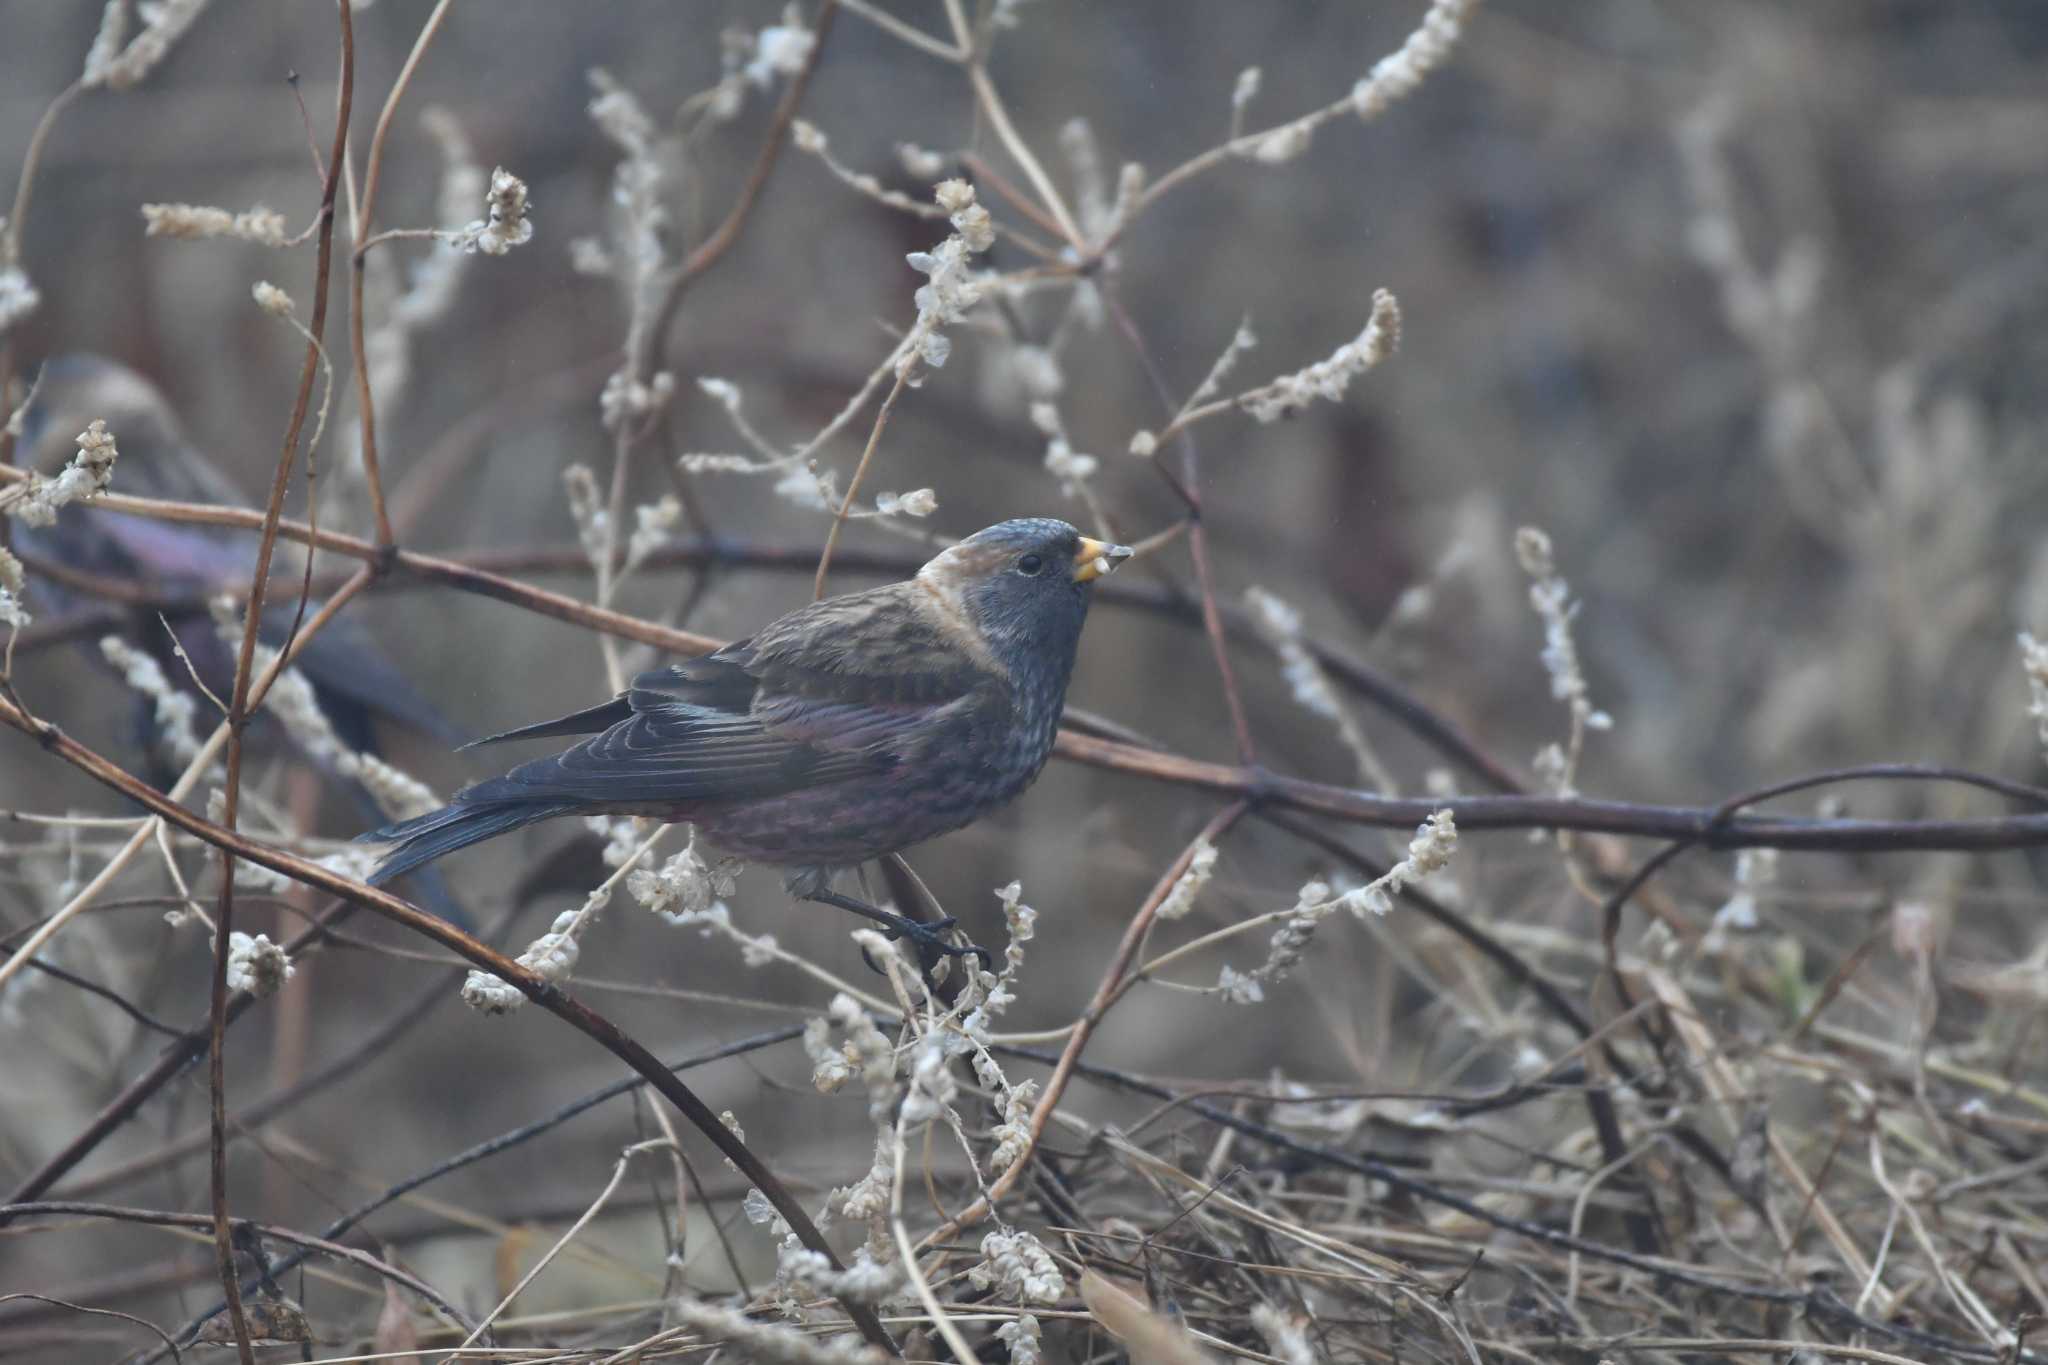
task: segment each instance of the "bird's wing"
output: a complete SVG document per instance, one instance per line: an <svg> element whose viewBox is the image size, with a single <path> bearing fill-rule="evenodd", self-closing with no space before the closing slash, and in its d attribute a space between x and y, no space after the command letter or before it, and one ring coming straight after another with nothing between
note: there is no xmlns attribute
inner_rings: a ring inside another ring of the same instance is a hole
<svg viewBox="0 0 2048 1365"><path fill-rule="evenodd" d="M744 667L768 694L885 704L945 703L1000 681L998 671L980 639L956 613L915 581L891 584L811 604L777 620L750 639L719 653L744 648Z"/></svg>
<svg viewBox="0 0 2048 1365"><path fill-rule="evenodd" d="M554 724L612 722L604 731L558 755L532 761L464 793L468 799L551 798L628 804L764 798L885 770L948 730L971 704L1000 694L994 676L941 645L937 627L904 617L917 601L900 595L842 606L867 592L802 609L757 635L698 659L639 675L618 701Z"/></svg>

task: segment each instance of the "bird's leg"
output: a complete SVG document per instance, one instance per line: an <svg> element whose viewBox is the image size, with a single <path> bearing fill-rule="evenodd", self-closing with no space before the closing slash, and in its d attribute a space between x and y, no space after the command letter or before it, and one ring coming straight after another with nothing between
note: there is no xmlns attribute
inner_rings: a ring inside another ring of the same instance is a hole
<svg viewBox="0 0 2048 1365"><path fill-rule="evenodd" d="M915 944L927 975L941 958L976 956L984 972L994 969L992 956L986 949L971 943L961 946L949 942L943 935L958 924L953 916L929 923L879 909L864 902L823 887L804 894L803 899L831 905L871 920L884 926L890 939L905 938Z"/></svg>

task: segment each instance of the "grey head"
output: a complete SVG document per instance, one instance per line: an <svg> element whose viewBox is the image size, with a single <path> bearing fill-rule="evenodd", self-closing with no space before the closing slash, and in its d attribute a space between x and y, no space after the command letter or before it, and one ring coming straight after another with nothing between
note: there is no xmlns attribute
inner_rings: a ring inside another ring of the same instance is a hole
<svg viewBox="0 0 2048 1365"><path fill-rule="evenodd" d="M1049 686L1062 691L1071 668L1095 581L1131 555L1129 548L1091 539L1063 519L1025 518L1002 522L981 531L941 553L920 570L919 579L959 606L969 627L1014 681L1030 690Z"/></svg>

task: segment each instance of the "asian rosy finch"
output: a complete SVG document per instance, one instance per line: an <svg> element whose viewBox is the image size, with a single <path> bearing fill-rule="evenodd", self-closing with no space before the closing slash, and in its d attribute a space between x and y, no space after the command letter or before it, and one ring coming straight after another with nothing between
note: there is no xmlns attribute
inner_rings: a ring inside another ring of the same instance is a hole
<svg viewBox="0 0 2048 1365"><path fill-rule="evenodd" d="M1128 549L1087 538L1062 520L1020 518L989 527L931 559L914 578L810 604L711 654L637 676L627 691L600 706L479 742L588 734L578 745L462 790L441 810L361 836L390 846L370 880L386 881L454 850L534 822L565 815L639 815L693 823L710 844L742 858L783 868L792 894L874 918L932 951L960 954L925 927L831 891L833 873L967 825L1020 793L1040 772L1050 754L1094 580L1131 555Z"/></svg>

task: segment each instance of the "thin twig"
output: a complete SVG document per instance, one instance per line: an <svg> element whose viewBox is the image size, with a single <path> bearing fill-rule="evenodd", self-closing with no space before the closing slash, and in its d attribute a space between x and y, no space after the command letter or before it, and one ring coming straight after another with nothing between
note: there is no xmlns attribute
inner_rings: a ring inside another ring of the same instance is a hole
<svg viewBox="0 0 2048 1365"><path fill-rule="evenodd" d="M351 347L356 383L361 455L375 523L377 544L384 547L394 543L393 530L387 511L376 436L376 413L366 353L364 293L368 251L374 243L369 237L384 161L385 141L394 115L426 51L440 29L453 0L439 0L424 24L382 107L372 137L365 166L361 198L351 222L351 239L356 245L351 255L351 286L350 307Z"/></svg>
<svg viewBox="0 0 2048 1365"><path fill-rule="evenodd" d="M881 404L863 452L832 520L820 555L814 580L814 600L823 600L831 562L841 530L868 469L894 405L906 386L913 361L906 360L897 370L895 382Z"/></svg>
<svg viewBox="0 0 2048 1365"><path fill-rule="evenodd" d="M337 0L342 44L335 130L319 213L317 259L309 341L266 508L249 594L228 718L222 825L232 831L237 818L243 755L243 733L249 716L256 644L283 505L320 362L332 258L335 206L346 143L353 89L354 49L350 0ZM228 993L226 978L233 919L234 855L223 850L222 881L217 904L210 1002L209 1097L212 1133L210 1175L216 1254L237 1349L244 1365L254 1365L254 1356L236 1277L226 1186L224 1038Z"/></svg>

